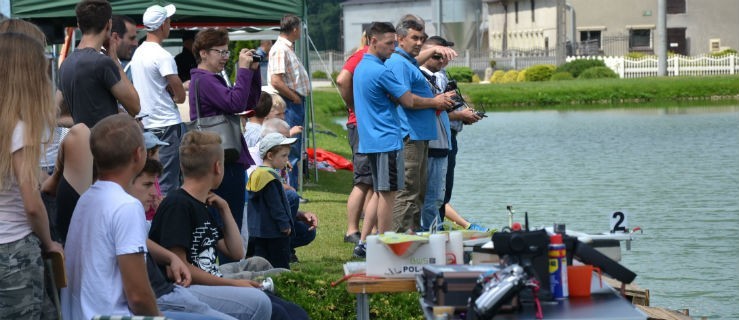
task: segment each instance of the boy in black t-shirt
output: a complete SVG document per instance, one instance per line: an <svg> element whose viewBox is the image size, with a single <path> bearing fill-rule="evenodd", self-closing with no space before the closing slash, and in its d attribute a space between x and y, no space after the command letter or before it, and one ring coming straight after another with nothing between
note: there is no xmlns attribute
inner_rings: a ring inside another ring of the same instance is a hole
<svg viewBox="0 0 739 320"><path fill-rule="evenodd" d="M224 170L224 155L220 137L215 133L199 131L191 131L183 137L180 147L180 160L184 180L181 188L171 191L159 206L153 219L149 237L163 247L171 251L187 264L192 276L191 292L200 299L219 311L235 315L223 308L242 306L240 310L252 308L255 314L261 316L267 314L261 307L265 298L271 302L272 319L308 319L304 310L298 306L272 295L267 295L257 288L261 286L252 280L224 278L216 262L216 250L237 261L244 258L244 250L241 236L226 201L211 191L219 186L223 178ZM224 222L222 231L212 219L209 213L208 206L215 206ZM209 286L218 286L219 297L213 297L214 290ZM245 314L237 317L242 319L254 316ZM219 300L206 302L204 298Z"/></svg>

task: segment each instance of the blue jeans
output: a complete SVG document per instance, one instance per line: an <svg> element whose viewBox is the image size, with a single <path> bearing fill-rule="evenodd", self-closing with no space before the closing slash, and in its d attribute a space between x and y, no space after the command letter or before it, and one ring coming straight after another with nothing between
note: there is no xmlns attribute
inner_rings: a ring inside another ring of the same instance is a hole
<svg viewBox="0 0 739 320"><path fill-rule="evenodd" d="M272 304L269 297L259 289L243 287L223 286L192 285L186 289L199 300L217 311L224 313L241 320L269 319L272 314Z"/></svg>
<svg viewBox="0 0 739 320"><path fill-rule="evenodd" d="M421 219L421 227L423 231L428 231L431 225L435 219L440 219L438 227L441 228L442 217L440 216L439 209L443 204L445 192L448 161L447 157L428 157L428 178L427 187L422 210Z"/></svg>
<svg viewBox="0 0 739 320"><path fill-rule="evenodd" d="M304 126L305 116L305 98L302 98L301 104L296 104L285 97L282 97L286 103L285 119L290 127L297 126ZM297 135L296 134L297 141L291 145L289 160L294 169L289 172L289 184L298 191L298 176L300 169L298 165L301 160L302 150L302 133Z"/></svg>
<svg viewBox="0 0 739 320"><path fill-rule="evenodd" d="M157 299L157 304L160 310L165 313L175 312L179 314L167 314L168 317L172 317L174 319L203 319L203 316L208 316L207 319L235 319L235 318L213 309L208 305L200 301L187 288L176 286L173 291L158 298ZM183 317L180 313L184 313L187 318Z"/></svg>
<svg viewBox="0 0 739 320"><path fill-rule="evenodd" d="M443 221L445 215L445 205L450 202L450 198L451 199L454 181L454 174L456 163L456 156L458 152L458 148L457 135L459 133L453 130L451 132L451 149L448 156L448 161L446 179L445 183L446 187L443 204L439 209L440 215Z"/></svg>
<svg viewBox="0 0 739 320"><path fill-rule="evenodd" d="M182 137L185 133L186 129L183 123L179 123L171 126L146 129L154 134L162 141L169 143L169 146L159 146L159 157L163 167L163 171L159 178L159 182L162 194L166 196L169 191L178 189L180 186L180 169L179 148Z"/></svg>

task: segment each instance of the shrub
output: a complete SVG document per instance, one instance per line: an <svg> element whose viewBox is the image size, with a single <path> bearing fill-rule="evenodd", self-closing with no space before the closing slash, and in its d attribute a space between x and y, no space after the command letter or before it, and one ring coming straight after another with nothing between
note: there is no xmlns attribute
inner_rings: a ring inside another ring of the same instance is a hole
<svg viewBox="0 0 739 320"><path fill-rule="evenodd" d="M737 50L733 49L726 49L721 51L712 53L710 55L714 57L721 57L726 55L737 54Z"/></svg>
<svg viewBox="0 0 739 320"><path fill-rule="evenodd" d="M526 69L519 71L517 78L517 82L525 82L526 80Z"/></svg>
<svg viewBox="0 0 739 320"><path fill-rule="evenodd" d="M506 72L500 81L502 83L512 83L517 81L518 75L518 71L516 70L510 70Z"/></svg>
<svg viewBox="0 0 739 320"><path fill-rule="evenodd" d="M312 78L315 79L328 79L328 76L326 72L319 70L312 72Z"/></svg>
<svg viewBox="0 0 739 320"><path fill-rule="evenodd" d="M582 72L578 78L579 79L590 79L611 78L620 78L614 71L607 67L593 67Z"/></svg>
<svg viewBox="0 0 739 320"><path fill-rule="evenodd" d="M574 79L573 75L569 72L563 71L559 71L561 72L556 72L553 74L552 75L550 79L552 81L568 80L572 80Z"/></svg>
<svg viewBox="0 0 739 320"><path fill-rule="evenodd" d="M492 83L500 83L505 73L504 71L500 70L496 70L493 74L489 80Z"/></svg>
<svg viewBox="0 0 739 320"><path fill-rule="evenodd" d="M624 56L631 59L640 60L648 56L644 53L640 52L629 52L629 53Z"/></svg>
<svg viewBox="0 0 739 320"><path fill-rule="evenodd" d="M497 64L496 60L490 60L489 64L490 66L490 68L494 69Z"/></svg>
<svg viewBox="0 0 739 320"><path fill-rule="evenodd" d="M480 83L481 79L480 78L477 74L473 74L471 81L473 83Z"/></svg>
<svg viewBox="0 0 739 320"><path fill-rule="evenodd" d="M535 65L528 68L526 72L526 76L525 77L526 81L548 81L556 68L554 65Z"/></svg>
<svg viewBox="0 0 739 320"><path fill-rule="evenodd" d="M594 67L605 67L605 63L601 60L577 59L579 60L574 60L566 63L560 66L556 70L556 72L570 72L571 76L575 78L579 76L584 70Z"/></svg>
<svg viewBox="0 0 739 320"><path fill-rule="evenodd" d="M445 69L450 79L454 79L458 82L471 82L473 74L471 68L467 67L449 67Z"/></svg>
<svg viewBox="0 0 739 320"><path fill-rule="evenodd" d="M332 78L334 83L336 83L338 75L339 75L339 72L337 71L335 71L331 73L331 78Z"/></svg>

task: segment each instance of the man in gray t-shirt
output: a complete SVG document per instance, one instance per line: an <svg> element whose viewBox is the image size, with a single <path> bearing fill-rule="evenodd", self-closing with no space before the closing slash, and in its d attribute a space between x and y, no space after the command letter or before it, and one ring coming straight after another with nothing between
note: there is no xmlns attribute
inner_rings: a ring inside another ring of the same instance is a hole
<svg viewBox="0 0 739 320"><path fill-rule="evenodd" d="M96 1L83 1L78 3L75 10L79 27L82 33L82 37L78 46L64 61L60 68L59 89L57 93L60 97L62 114L71 114L74 123L83 123L90 127L94 126L98 121L108 116L119 112L116 101L120 102L127 113L134 117L140 110L140 106L138 94L124 73L117 56L117 48L121 38L111 38L112 20L112 9L109 3ZM100 52L105 43L107 51L105 55Z"/></svg>

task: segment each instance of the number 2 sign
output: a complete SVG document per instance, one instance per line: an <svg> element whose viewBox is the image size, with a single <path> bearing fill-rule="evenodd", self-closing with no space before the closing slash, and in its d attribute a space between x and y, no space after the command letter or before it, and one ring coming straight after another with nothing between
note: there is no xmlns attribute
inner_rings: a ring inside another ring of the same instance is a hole
<svg viewBox="0 0 739 320"><path fill-rule="evenodd" d="M610 215L610 233L624 233L628 232L628 223L627 214L621 211L616 211Z"/></svg>

